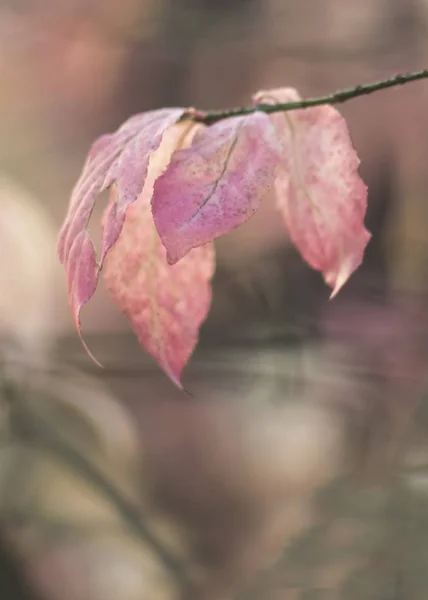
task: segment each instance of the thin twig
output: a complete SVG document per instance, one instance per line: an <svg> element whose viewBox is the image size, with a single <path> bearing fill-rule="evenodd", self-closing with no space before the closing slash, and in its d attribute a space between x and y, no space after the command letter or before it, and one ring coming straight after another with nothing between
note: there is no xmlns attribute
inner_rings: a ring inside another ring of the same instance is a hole
<svg viewBox="0 0 428 600"><path fill-rule="evenodd" d="M183 118L191 118L195 121L210 125L215 123L232 117L250 115L257 111L263 112L267 114L282 112L300 109L304 109L327 104L333 105L343 103L349 100L393 87L404 85L411 82L428 78L428 69L408 73L398 74L393 77L368 84L358 85L352 88L341 90L329 95L311 98L293 102L270 104L261 103L251 107L241 107L217 111L210 111L206 112L198 110L192 110L185 114Z"/></svg>

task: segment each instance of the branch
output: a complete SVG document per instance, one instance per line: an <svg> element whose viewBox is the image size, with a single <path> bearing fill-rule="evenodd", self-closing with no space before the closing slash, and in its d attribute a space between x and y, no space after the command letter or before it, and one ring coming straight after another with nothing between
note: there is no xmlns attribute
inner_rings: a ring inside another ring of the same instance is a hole
<svg viewBox="0 0 428 600"><path fill-rule="evenodd" d="M217 111L212 111L206 112L198 110L192 110L185 114L181 119L191 118L195 121L209 125L228 118L248 115L258 111L268 114L308 108L328 104L332 105L339 104L358 97L393 87L404 85L410 82L428 78L428 69L414 72L394 75L394 77L367 84L359 85L348 89L340 90L330 95L306 99L295 102L271 104L261 104L251 107L241 107Z"/></svg>
<svg viewBox="0 0 428 600"><path fill-rule="evenodd" d="M104 496L116 509L132 534L136 536L153 550L173 576L181 583L185 580L184 565L164 547L144 521L137 507L121 493L109 478L81 453L71 445L39 415L32 411L21 401L20 392L12 381L0 380L0 393L6 401L9 406L12 431L22 442L48 452L55 458L61 460L78 473L84 476L88 481L102 492Z"/></svg>

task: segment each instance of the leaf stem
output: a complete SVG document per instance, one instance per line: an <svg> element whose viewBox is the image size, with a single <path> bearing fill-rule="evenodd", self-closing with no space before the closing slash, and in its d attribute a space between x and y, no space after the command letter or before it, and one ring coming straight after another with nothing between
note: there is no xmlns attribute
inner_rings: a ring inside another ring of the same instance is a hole
<svg viewBox="0 0 428 600"><path fill-rule="evenodd" d="M428 69L413 72L398 74L390 78L366 84L358 85L352 88L340 90L329 95L300 100L295 102L268 104L260 104L250 107L239 107L217 111L210 111L206 112L198 110L190 110L183 118L191 118L195 121L210 125L225 119L237 116L242 116L249 115L257 111L263 112L267 114L308 108L328 104L332 105L342 103L355 98L393 87L404 85L410 82L428 78Z"/></svg>

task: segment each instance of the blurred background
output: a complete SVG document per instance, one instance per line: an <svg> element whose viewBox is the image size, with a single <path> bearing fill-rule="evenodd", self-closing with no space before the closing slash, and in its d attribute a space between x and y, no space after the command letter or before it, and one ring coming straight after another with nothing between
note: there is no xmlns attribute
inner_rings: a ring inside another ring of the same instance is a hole
<svg viewBox="0 0 428 600"><path fill-rule="evenodd" d="M341 107L362 163L360 172L370 191L366 226L373 234L363 265L333 302L319 274L307 267L295 252L268 202L246 226L218 241L213 307L184 380L191 395L178 392L139 348L129 326L101 286L81 316L86 341L105 369L94 366L80 345L69 314L63 274L56 258L56 236L90 144L97 136L116 129L131 114L165 106L194 106L205 109L245 105L258 89L295 86L303 97L319 95L428 66L428 1L419 0L121 0L0 0L0 547L1 600L211 600L240 599L425 600L428 581L428 415L426 375L428 360L428 237L425 230L428 217L428 83L419 82L348 102Z"/></svg>

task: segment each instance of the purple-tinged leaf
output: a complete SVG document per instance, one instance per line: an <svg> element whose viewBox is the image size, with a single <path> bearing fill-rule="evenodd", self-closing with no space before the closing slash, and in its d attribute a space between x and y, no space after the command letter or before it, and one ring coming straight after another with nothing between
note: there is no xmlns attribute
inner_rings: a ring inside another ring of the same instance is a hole
<svg viewBox="0 0 428 600"><path fill-rule="evenodd" d="M68 212L59 237L58 250L60 259L67 273L69 298L75 321L80 333L79 312L94 293L97 285L99 271L110 248L115 244L122 230L127 209L138 197L143 187L147 172L150 154L158 149L165 131L179 120L186 110L181 108L173 108L151 111L133 116L120 127L116 132L102 136L92 146L80 177L73 191L70 202ZM101 257L97 264L94 247L87 233L88 224L97 196L115 184L115 203L110 209L103 231Z"/></svg>
<svg viewBox="0 0 428 600"><path fill-rule="evenodd" d="M279 160L280 145L269 117L259 111L247 116L233 117L197 131L191 146L175 152L168 167L155 183L152 201L152 210L156 228L167 251L168 262L174 264L192 249L205 244L241 225L254 214L264 196L274 183L276 167Z"/></svg>

